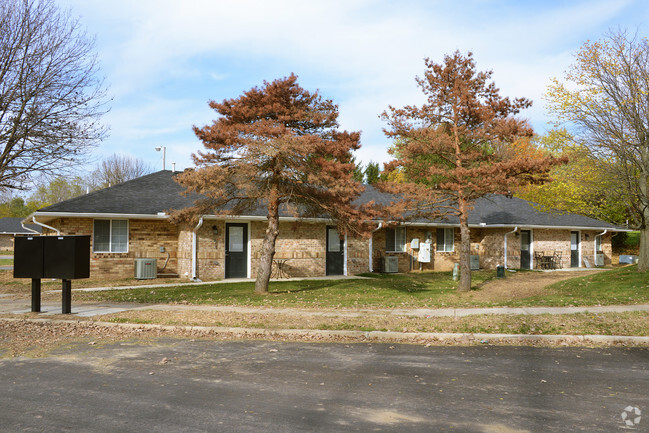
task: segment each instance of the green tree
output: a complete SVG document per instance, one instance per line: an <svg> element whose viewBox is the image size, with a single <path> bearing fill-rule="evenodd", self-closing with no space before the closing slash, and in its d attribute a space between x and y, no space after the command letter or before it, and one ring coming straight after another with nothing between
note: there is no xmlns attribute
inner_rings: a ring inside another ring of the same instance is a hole
<svg viewBox="0 0 649 433"><path fill-rule="evenodd" d="M616 191L622 188L608 174L600 169L598 161L594 160L587 147L576 141L572 135L565 129L554 129L541 136L535 138L535 143L542 149L557 157L562 157L568 160L568 164L554 167L550 173L553 182L537 185L526 185L518 189L515 196L532 201L549 208L583 215L617 224L624 224L629 218L627 206L622 202L618 201Z"/></svg>
<svg viewBox="0 0 649 433"><path fill-rule="evenodd" d="M370 161L365 168L364 173L365 182L368 184L376 184L380 179L380 173L379 164L375 162Z"/></svg>
<svg viewBox="0 0 649 433"><path fill-rule="evenodd" d="M560 121L569 125L574 133L576 140L586 148L595 163L618 188L613 190L604 185L601 194L626 205L634 227L640 231L639 271L649 271L649 97L649 43L646 38L628 37L626 30L610 31L601 40L585 42L576 54L574 62L565 74L563 82L555 78L548 88L547 97L552 111Z"/></svg>
<svg viewBox="0 0 649 433"><path fill-rule="evenodd" d="M37 209L37 205L32 202L26 204L22 197L15 197L3 203L0 203L0 217L26 217Z"/></svg>
<svg viewBox="0 0 649 433"><path fill-rule="evenodd" d="M30 197L30 201L37 204L39 208L47 206L85 194L89 187L87 181L81 177L76 177L69 180L66 178L58 177L45 184L40 185L34 193Z"/></svg>

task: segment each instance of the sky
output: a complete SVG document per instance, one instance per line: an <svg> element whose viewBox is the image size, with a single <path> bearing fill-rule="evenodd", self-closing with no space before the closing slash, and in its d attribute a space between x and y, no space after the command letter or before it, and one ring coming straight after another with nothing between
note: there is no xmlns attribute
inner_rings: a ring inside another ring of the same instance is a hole
<svg viewBox="0 0 649 433"><path fill-rule="evenodd" d="M157 170L162 168L162 153L155 147L166 147L166 168L180 170L194 166L190 155L204 148L191 129L210 124L218 114L208 107L208 101L235 98L255 86L296 73L300 85L338 103L340 129L361 132L361 148L355 155L362 163L388 161L390 141L383 133L385 124L378 116L390 106L419 105L425 101L414 79L424 73L424 57L441 63L445 53L473 51L478 70L493 70L493 79L503 96L532 98L534 106L521 113L540 135L550 127L543 96L551 77L561 77L584 41L600 39L609 29L625 28L644 36L649 28L649 2L642 0L539 1L535 0L380 1L356 0L56 0L63 9L69 9L96 39L96 49L110 99L110 111L103 118L111 133L92 154L96 161L116 153L144 160Z"/></svg>

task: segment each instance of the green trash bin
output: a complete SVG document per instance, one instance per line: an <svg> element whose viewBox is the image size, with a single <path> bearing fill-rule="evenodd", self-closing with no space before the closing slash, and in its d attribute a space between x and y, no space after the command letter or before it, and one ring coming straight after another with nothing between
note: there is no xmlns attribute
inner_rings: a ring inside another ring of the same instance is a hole
<svg viewBox="0 0 649 433"><path fill-rule="evenodd" d="M499 265L496 270L497 272L497 278L505 278L505 270L504 266Z"/></svg>

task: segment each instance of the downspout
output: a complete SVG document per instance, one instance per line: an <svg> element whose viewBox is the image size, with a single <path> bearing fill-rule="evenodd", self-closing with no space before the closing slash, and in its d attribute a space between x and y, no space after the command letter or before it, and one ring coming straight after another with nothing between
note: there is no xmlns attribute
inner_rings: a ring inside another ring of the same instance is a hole
<svg viewBox="0 0 649 433"><path fill-rule="evenodd" d="M24 230L29 231L35 234L40 235L42 234L38 232L37 231L25 226L24 223L21 222L21 226Z"/></svg>
<svg viewBox="0 0 649 433"><path fill-rule="evenodd" d="M58 237L61 235L61 232L57 229L53 227L47 225L43 223L38 222L35 217L32 217L32 220L35 224L48 229L56 232Z"/></svg>
<svg viewBox="0 0 649 433"><path fill-rule="evenodd" d="M596 240L598 236L602 236L606 234L608 230L609 229L605 229L604 232L601 233L595 236L594 243L595 243L594 248L594 263L596 267L597 265L597 254L596 245L597 241ZM603 243L603 239L602 237L602 241Z"/></svg>
<svg viewBox="0 0 649 433"><path fill-rule="evenodd" d="M512 232L507 232L504 236L504 268L506 269L508 268L507 263L508 249L507 248L507 236L510 234L515 233L518 229L517 225Z"/></svg>
<svg viewBox="0 0 649 433"><path fill-rule="evenodd" d="M192 235L192 272L191 281L201 281L197 277L197 232L201 227L203 223L203 217L201 217L197 225L193 230Z"/></svg>
<svg viewBox="0 0 649 433"><path fill-rule="evenodd" d="M373 235L374 233L382 228L382 222L379 222L378 227L374 230L371 233L371 235L369 239L369 272L372 273L373 271Z"/></svg>

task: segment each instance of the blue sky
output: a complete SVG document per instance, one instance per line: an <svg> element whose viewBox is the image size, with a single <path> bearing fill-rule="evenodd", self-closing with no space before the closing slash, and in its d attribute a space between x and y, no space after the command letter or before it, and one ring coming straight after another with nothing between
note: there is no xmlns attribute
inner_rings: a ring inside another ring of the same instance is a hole
<svg viewBox="0 0 649 433"><path fill-rule="evenodd" d="M282 1L260 0L58 0L61 6L70 10L96 39L97 52L112 100L111 110L103 119L110 128L110 135L94 152L96 160L115 153L141 158L158 170L163 163L156 146L167 147L167 170L174 161L178 170L193 166L190 155L203 147L192 132L192 125L202 126L211 122L217 114L207 106L208 101L234 98L254 86L295 73L302 88L316 90L339 105L341 129L362 132L358 160L386 162L389 143L378 115L390 105L420 104L424 99L413 78L423 74L424 56L439 61L454 50L473 51L479 70L494 70L493 77L503 96L531 98L535 105L521 114L532 122L536 132L543 134L549 121L542 98L550 77L560 77L583 42L601 37L610 28L624 27L646 36L649 2L641 0L565 1L388 1L350 0L288 0Z"/></svg>

